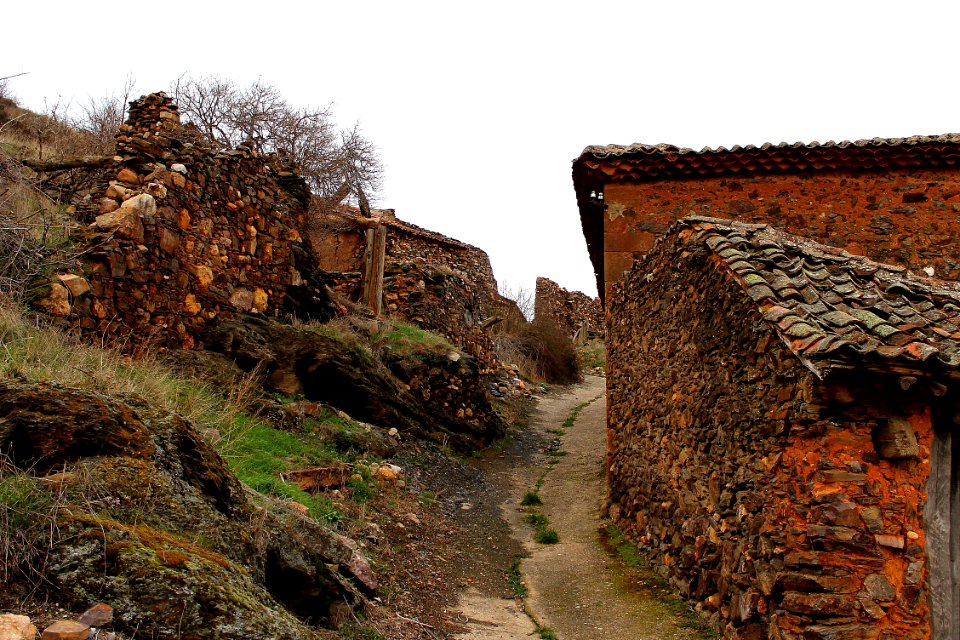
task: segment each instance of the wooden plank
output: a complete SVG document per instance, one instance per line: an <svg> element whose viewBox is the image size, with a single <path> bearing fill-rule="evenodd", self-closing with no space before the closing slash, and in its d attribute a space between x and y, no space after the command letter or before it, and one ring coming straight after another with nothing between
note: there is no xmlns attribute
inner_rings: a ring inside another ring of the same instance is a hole
<svg viewBox="0 0 960 640"><path fill-rule="evenodd" d="M929 588L933 634L934 640L956 640L955 589L953 563L951 557L951 484L953 448L952 437L948 430L941 429L936 431L931 451L930 474L927 486L928 498L924 513L924 521L927 544L927 562L929 574Z"/></svg>
<svg viewBox="0 0 960 640"><path fill-rule="evenodd" d="M366 246L364 251L361 296L361 302L370 308L377 317L382 313L383 286L387 229L383 225L367 229L365 234Z"/></svg>
<svg viewBox="0 0 960 640"><path fill-rule="evenodd" d="M952 640L960 640L960 437L953 433L951 451L950 504L950 556L953 560L950 591L953 597L951 626Z"/></svg>

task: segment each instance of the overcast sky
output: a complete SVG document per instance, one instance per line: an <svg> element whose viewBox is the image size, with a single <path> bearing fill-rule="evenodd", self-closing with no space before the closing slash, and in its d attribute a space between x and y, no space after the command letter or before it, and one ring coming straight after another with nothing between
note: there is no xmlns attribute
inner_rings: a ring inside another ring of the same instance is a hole
<svg viewBox="0 0 960 640"><path fill-rule="evenodd" d="M314 2L70 2L36 0L11 3L2 10L5 27L0 44L0 77L28 71L8 86L25 107L40 109L55 100L80 102L120 90L128 74L135 79L138 94L167 88L180 74L218 75L246 84L260 78L273 85L295 106L332 106L339 123L346 128L356 122L380 150L386 169L385 186L375 205L395 209L400 218L483 248L490 256L499 282L531 290L538 274L595 296L595 282L581 232L571 178L571 162L588 144L668 143L695 148L798 141L804 142L958 132L960 111L956 34L960 2L831 0L795 2L551 1L420 2L413 0Z"/></svg>

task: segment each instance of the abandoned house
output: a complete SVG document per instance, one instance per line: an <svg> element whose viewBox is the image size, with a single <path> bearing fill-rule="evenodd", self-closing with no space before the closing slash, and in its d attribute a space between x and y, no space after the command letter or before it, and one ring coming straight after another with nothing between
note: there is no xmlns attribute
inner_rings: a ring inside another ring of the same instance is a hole
<svg viewBox="0 0 960 640"><path fill-rule="evenodd" d="M573 342L579 345L592 338L602 338L604 329L604 317L602 307L598 298L592 298L579 291L569 291L547 277L537 277L535 289L534 308L536 318L548 318L564 334L572 338Z"/></svg>
<svg viewBox="0 0 960 640"><path fill-rule="evenodd" d="M326 283L345 297L366 304L377 316L381 314L413 323L425 329L443 334L485 366L491 366L496 359L489 331L501 321L523 322L523 317L516 303L500 295L488 255L481 249L400 219L392 209L371 210L368 217L348 205L315 213L308 238Z"/></svg>
<svg viewBox="0 0 960 640"><path fill-rule="evenodd" d="M691 216L675 223L622 280L608 300L610 514L685 596L696 601L734 638L831 639L921 639L958 637L958 578L960 556L960 446L952 435L960 418L960 288L759 225Z"/></svg>

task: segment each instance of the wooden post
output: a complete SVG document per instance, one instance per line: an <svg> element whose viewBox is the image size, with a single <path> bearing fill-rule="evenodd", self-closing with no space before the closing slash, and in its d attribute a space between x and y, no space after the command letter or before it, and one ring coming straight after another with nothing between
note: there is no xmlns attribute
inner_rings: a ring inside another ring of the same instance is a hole
<svg viewBox="0 0 960 640"><path fill-rule="evenodd" d="M960 636L960 596L958 592L958 561L960 507L958 495L958 465L957 454L960 449L957 440L949 430L938 424L941 429L936 429L930 459L930 474L927 486L928 498L924 513L924 525L927 543L927 565L929 572L929 589L934 640L957 640Z"/></svg>
<svg viewBox="0 0 960 640"><path fill-rule="evenodd" d="M370 308L377 317L382 313L383 286L387 229L383 226L377 226L366 230L366 246L364 254L364 268L362 278L362 287L361 302Z"/></svg>

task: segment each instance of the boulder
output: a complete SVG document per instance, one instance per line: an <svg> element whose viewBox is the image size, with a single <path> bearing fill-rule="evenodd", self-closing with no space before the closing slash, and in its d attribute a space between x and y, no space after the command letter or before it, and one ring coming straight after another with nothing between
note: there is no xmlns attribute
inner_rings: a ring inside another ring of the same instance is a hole
<svg viewBox="0 0 960 640"><path fill-rule="evenodd" d="M466 357L452 363L445 355L436 359L393 354L385 362L371 349L365 348L348 329L344 335L312 327L294 326L260 316L246 316L225 320L213 325L204 335L205 348L228 356L246 371L259 370L265 385L279 392L294 391L308 400L325 403L344 411L354 418L386 428L390 427L467 452L485 446L504 433L505 423L490 409L474 358ZM465 419L449 408L466 398L476 407L470 411L477 417ZM415 392L407 381L415 378L423 383Z"/></svg>
<svg viewBox="0 0 960 640"><path fill-rule="evenodd" d="M157 208L154 197L149 194L144 193L125 200L118 210L98 215L95 220L95 226L102 231L111 231L120 237L128 239L136 243L142 243L144 239L143 218L148 217L152 218L156 214Z"/></svg>
<svg viewBox="0 0 960 640"><path fill-rule="evenodd" d="M0 614L0 640L34 640L37 633L37 629L32 623L29 617L23 615L11 614Z"/></svg>
<svg viewBox="0 0 960 640"><path fill-rule="evenodd" d="M158 638L216 637L221 638L308 638L306 623L330 625L332 604L345 602L356 609L364 604L361 593L374 593L377 583L371 569L352 542L316 522L242 486L210 444L184 418L156 410L138 396L115 397L58 385L0 381L0 450L22 472L36 475L67 474L71 481L36 483L58 493L54 535L35 544L46 545L46 565L31 569L42 572L48 595L64 605L81 608L98 601L111 603L117 612L113 625L118 631ZM37 579L26 566L19 568L27 579Z"/></svg>

